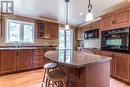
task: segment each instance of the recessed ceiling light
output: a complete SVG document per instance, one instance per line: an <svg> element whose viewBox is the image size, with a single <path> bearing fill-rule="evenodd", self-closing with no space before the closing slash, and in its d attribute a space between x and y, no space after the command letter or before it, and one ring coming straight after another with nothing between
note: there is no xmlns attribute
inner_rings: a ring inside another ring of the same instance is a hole
<svg viewBox="0 0 130 87"><path fill-rule="evenodd" d="M84 15L82 14L84 13L80 13L80 16Z"/></svg>

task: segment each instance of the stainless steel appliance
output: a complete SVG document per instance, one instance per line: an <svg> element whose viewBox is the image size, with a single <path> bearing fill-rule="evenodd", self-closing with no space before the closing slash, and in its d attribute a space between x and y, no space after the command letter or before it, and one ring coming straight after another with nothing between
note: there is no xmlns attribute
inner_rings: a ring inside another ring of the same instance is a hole
<svg viewBox="0 0 130 87"><path fill-rule="evenodd" d="M84 39L94 39L99 38L99 29L92 29L94 30L89 30L84 32Z"/></svg>
<svg viewBox="0 0 130 87"><path fill-rule="evenodd" d="M104 50L108 50L112 51L121 52L129 53L130 51L130 46L129 48L130 44L130 39L129 41L130 37L130 27L124 27L126 28L121 28L112 30L104 31L102 33L102 42L101 49Z"/></svg>

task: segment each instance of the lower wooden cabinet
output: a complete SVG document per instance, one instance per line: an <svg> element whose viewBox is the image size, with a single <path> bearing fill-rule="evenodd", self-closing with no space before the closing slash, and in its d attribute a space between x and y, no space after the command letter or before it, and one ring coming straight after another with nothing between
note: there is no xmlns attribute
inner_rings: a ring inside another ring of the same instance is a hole
<svg viewBox="0 0 130 87"><path fill-rule="evenodd" d="M130 62L129 55L127 54L115 53L115 75L116 77L129 82L130 80L130 76L129 78L130 72Z"/></svg>
<svg viewBox="0 0 130 87"><path fill-rule="evenodd" d="M32 50L20 50L19 52L18 50L16 57L17 55L17 70L22 70L31 69L32 67Z"/></svg>
<svg viewBox="0 0 130 87"><path fill-rule="evenodd" d="M44 50L42 49L35 49L37 50L33 50L33 68L38 68L43 67L44 63Z"/></svg>
<svg viewBox="0 0 130 87"><path fill-rule="evenodd" d="M17 51L6 50L2 50L1 52L0 50L0 73L5 73L12 72L16 71L16 57L17 59L16 54Z"/></svg>
<svg viewBox="0 0 130 87"><path fill-rule="evenodd" d="M125 81L129 83L130 83L130 54L121 53L111 52L106 51L102 51L101 54L101 55L106 56L108 56L112 58L110 66L111 76L112 76Z"/></svg>
<svg viewBox="0 0 130 87"><path fill-rule="evenodd" d="M110 62L110 73L113 77L115 73L115 60L114 53L112 52L103 51L102 50L101 55L111 57L112 59Z"/></svg>
<svg viewBox="0 0 130 87"><path fill-rule="evenodd" d="M0 50L0 75L4 75L3 74L16 72L24 70L28 70L38 68L42 68L45 63L44 53L51 50L55 50L55 49L51 47L48 47L44 48L40 48L31 50L33 49L28 49L14 50L16 49L12 50Z"/></svg>

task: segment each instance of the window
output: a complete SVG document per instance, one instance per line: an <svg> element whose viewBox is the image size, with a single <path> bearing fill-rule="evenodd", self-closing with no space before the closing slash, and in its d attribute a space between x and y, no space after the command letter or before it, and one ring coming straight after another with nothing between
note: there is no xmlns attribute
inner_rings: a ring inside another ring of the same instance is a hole
<svg viewBox="0 0 130 87"><path fill-rule="evenodd" d="M21 21L11 20L7 20L7 28L6 39L6 43L11 43L15 42L22 43L34 43L34 23L25 22Z"/></svg>
<svg viewBox="0 0 130 87"><path fill-rule="evenodd" d="M66 29L60 29L59 32L59 49L73 49L73 30L69 29L68 30Z"/></svg>

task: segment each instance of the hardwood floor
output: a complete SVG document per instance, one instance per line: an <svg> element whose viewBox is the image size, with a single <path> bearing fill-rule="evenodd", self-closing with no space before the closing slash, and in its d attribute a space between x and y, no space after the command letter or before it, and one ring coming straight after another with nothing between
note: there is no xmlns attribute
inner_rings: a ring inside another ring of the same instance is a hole
<svg viewBox="0 0 130 87"><path fill-rule="evenodd" d="M34 71L26 72L22 73L14 74L4 76L0 76L0 87L41 87L41 83L43 75L43 70L36 70ZM125 85L125 84L120 82L113 79L111 79L111 87L130 87L130 86Z"/></svg>

